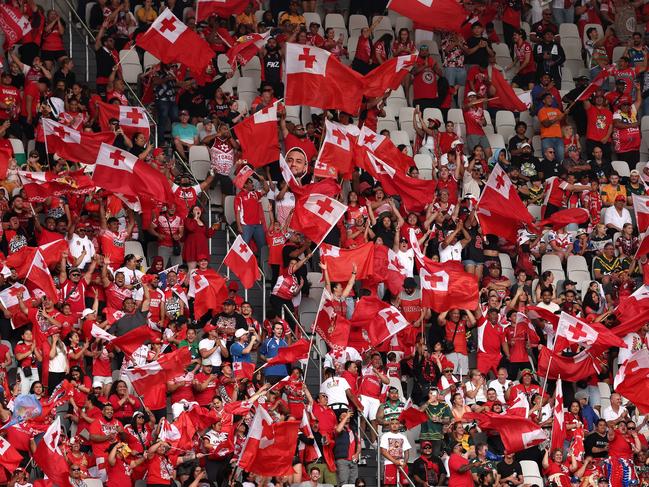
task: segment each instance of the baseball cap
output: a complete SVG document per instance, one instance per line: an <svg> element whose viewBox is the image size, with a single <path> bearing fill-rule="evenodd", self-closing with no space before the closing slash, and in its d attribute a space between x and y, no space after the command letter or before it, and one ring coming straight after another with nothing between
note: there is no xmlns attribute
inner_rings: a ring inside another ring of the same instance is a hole
<svg viewBox="0 0 649 487"><path fill-rule="evenodd" d="M248 332L245 330L241 328L240 328L235 331L235 338L240 338L243 336L247 335Z"/></svg>
<svg viewBox="0 0 649 487"><path fill-rule="evenodd" d="M531 149L531 145L529 143L525 142L520 145L520 147L521 149L526 147L530 147Z"/></svg>
<svg viewBox="0 0 649 487"><path fill-rule="evenodd" d="M533 373L530 369L524 369L521 374L521 378L525 376L525 375L529 375L529 376L533 377L534 374Z"/></svg>
<svg viewBox="0 0 649 487"><path fill-rule="evenodd" d="M208 358L204 358L201 363L204 366L212 366L212 363L210 359Z"/></svg>
<svg viewBox="0 0 649 487"><path fill-rule="evenodd" d="M88 308L87 308L82 311L81 318L84 319L91 314L95 313L95 310Z"/></svg>
<svg viewBox="0 0 649 487"><path fill-rule="evenodd" d="M164 153L164 149L160 148L155 148L153 151L153 155L154 157L158 157L158 156L163 154Z"/></svg>
<svg viewBox="0 0 649 487"><path fill-rule="evenodd" d="M204 332L207 332L212 331L217 329L218 328L214 325L210 323L208 323L203 329Z"/></svg>
<svg viewBox="0 0 649 487"><path fill-rule="evenodd" d="M615 199L616 202L619 201L625 202L626 201L626 197L625 196L620 194L621 195L617 195Z"/></svg>
<svg viewBox="0 0 649 487"><path fill-rule="evenodd" d="M589 397L588 393L584 390L579 390L581 391L577 391L574 396L576 400L586 399L590 398Z"/></svg>
<svg viewBox="0 0 649 487"><path fill-rule="evenodd" d="M574 281L568 279L564 281L564 286L569 285L574 285L578 284Z"/></svg>
<svg viewBox="0 0 649 487"><path fill-rule="evenodd" d="M478 95L473 91L470 91L467 95L467 97L476 96Z"/></svg>
<svg viewBox="0 0 649 487"><path fill-rule="evenodd" d="M237 282L233 281L229 283L228 288L229 290L238 291L239 289L239 285Z"/></svg>
<svg viewBox="0 0 649 487"><path fill-rule="evenodd" d="M638 170L634 169L630 171L630 176L640 176L640 172Z"/></svg>
<svg viewBox="0 0 649 487"><path fill-rule="evenodd" d="M102 387L102 383L99 381L95 380L94 382L93 380L92 386L93 388Z"/></svg>
<svg viewBox="0 0 649 487"><path fill-rule="evenodd" d="M462 145L464 143L460 140L455 139L451 144L451 148L453 149L457 147L458 145Z"/></svg>
<svg viewBox="0 0 649 487"><path fill-rule="evenodd" d="M223 303L223 305L234 305L236 304L234 300L230 299L226 299Z"/></svg>

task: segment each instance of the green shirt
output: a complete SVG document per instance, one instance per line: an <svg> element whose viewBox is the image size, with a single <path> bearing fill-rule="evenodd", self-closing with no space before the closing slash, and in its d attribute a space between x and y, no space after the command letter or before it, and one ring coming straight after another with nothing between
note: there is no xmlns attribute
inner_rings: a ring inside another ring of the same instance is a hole
<svg viewBox="0 0 649 487"><path fill-rule="evenodd" d="M433 441L443 439L443 432L444 422L431 421L435 417L442 420L446 419L450 420L452 414L448 405L444 402L440 402L435 405L428 404L424 411L429 418L427 422L422 424L421 428L420 441L427 440Z"/></svg>
<svg viewBox="0 0 649 487"><path fill-rule="evenodd" d="M188 347L190 350L191 358L193 359L200 358L200 355L198 345L199 344L198 340L193 341L195 342L189 343L186 339L179 342L179 347Z"/></svg>

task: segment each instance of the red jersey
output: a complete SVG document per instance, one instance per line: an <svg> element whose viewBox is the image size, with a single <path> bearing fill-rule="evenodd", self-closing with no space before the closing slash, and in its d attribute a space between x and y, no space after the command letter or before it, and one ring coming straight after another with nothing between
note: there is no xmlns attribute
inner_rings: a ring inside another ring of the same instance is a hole
<svg viewBox="0 0 649 487"><path fill-rule="evenodd" d="M165 456L155 454L147 463L147 484L170 485L174 475L174 467L170 460Z"/></svg>
<svg viewBox="0 0 649 487"><path fill-rule="evenodd" d="M633 452L631 446L633 439L630 435L621 435L618 431L614 431L614 436L613 440L609 441L609 456L615 458L625 458L631 460L633 456Z"/></svg>
<svg viewBox="0 0 649 487"><path fill-rule="evenodd" d="M103 255L109 258L111 263L115 265L119 265L124 261L125 253L125 244L128 234L125 230L120 231L116 234L106 228L99 233L99 241Z"/></svg>
<svg viewBox="0 0 649 487"><path fill-rule="evenodd" d="M128 298L132 298L133 294L132 290L125 287L121 287L117 286L114 282L111 282L108 287L105 288L106 305L111 308L116 309L121 309L123 304L124 300Z"/></svg>
<svg viewBox="0 0 649 487"><path fill-rule="evenodd" d="M413 87L414 99L433 99L438 97L438 90L437 85L438 77L434 70L436 63L435 59L431 56L424 59L420 57L417 59L416 66L424 68L414 76L413 83Z"/></svg>
<svg viewBox="0 0 649 487"><path fill-rule="evenodd" d="M108 440L99 442L95 441L91 441L93 454L97 457L107 457L108 453L105 451L111 443L117 441L117 434L120 428L117 419L113 418L109 421L105 419L102 415L91 424L89 428L89 433L92 435L112 435Z"/></svg>
<svg viewBox="0 0 649 487"><path fill-rule="evenodd" d="M598 107L594 105L591 105L586 112L587 116L587 125L586 138L592 140L600 142L608 135L609 128L611 127L613 115L609 109L605 107Z"/></svg>
<svg viewBox="0 0 649 487"><path fill-rule="evenodd" d="M479 323L479 334L478 332L480 346L479 347L479 354L480 352L492 355L501 353L501 346L504 340L504 332L502 328L498 323L494 325L482 316L480 319L483 323Z"/></svg>
<svg viewBox="0 0 649 487"><path fill-rule="evenodd" d="M245 225L257 225L262 224L263 212L260 200L265 195L260 191L248 191L244 189L237 194L234 201L234 210L238 217L238 221Z"/></svg>
<svg viewBox="0 0 649 487"><path fill-rule="evenodd" d="M70 280L66 280L60 284L60 302L69 304L72 312L80 315L85 308L85 297L87 284L83 276L79 281L75 283Z"/></svg>
<svg viewBox="0 0 649 487"><path fill-rule="evenodd" d="M9 85L11 86L0 85L0 102L7 106L7 108L0 110L0 120L4 120L13 119L17 117L19 113L21 104L20 92L16 87Z"/></svg>
<svg viewBox="0 0 649 487"><path fill-rule="evenodd" d="M445 327L445 340L454 343L454 351L459 354L468 355L467 342L466 336L467 332L466 321L462 318L457 324L449 320L446 320Z"/></svg>
<svg viewBox="0 0 649 487"><path fill-rule="evenodd" d="M536 71L536 66L533 55L532 48L530 42L525 41L519 46L514 44L514 54L516 59L521 67L525 61L526 57L530 57L529 63L522 69L517 74L526 74L531 73Z"/></svg>
<svg viewBox="0 0 649 487"><path fill-rule="evenodd" d="M358 393L363 395L377 399L381 399L380 398L382 387L382 383L380 379L374 371L372 367L369 366L362 369L361 376L361 381L360 385L358 389Z"/></svg>

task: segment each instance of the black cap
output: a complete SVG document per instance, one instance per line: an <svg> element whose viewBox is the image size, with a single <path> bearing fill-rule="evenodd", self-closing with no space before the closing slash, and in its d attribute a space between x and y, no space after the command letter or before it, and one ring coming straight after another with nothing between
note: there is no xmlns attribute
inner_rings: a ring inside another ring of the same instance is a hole
<svg viewBox="0 0 649 487"><path fill-rule="evenodd" d="M411 277L407 277L409 278L404 279L403 287L406 288L415 288L417 287L415 279Z"/></svg>
<svg viewBox="0 0 649 487"><path fill-rule="evenodd" d="M226 299L223 303L223 305L234 305L236 304L234 300L230 299Z"/></svg>
<svg viewBox="0 0 649 487"><path fill-rule="evenodd" d="M569 285L574 285L578 284L574 281L568 279L564 281L564 286Z"/></svg>

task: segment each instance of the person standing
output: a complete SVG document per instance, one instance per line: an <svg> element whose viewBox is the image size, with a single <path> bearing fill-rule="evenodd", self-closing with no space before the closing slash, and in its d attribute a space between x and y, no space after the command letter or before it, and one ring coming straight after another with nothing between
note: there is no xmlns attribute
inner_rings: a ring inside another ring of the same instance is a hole
<svg viewBox="0 0 649 487"><path fill-rule="evenodd" d="M393 485L408 485L407 472L407 465L409 453L411 446L406 436L400 432L402 426L397 416L393 417L390 422L390 431L382 434L379 445L382 457L385 459L384 472L384 485L388 486Z"/></svg>

